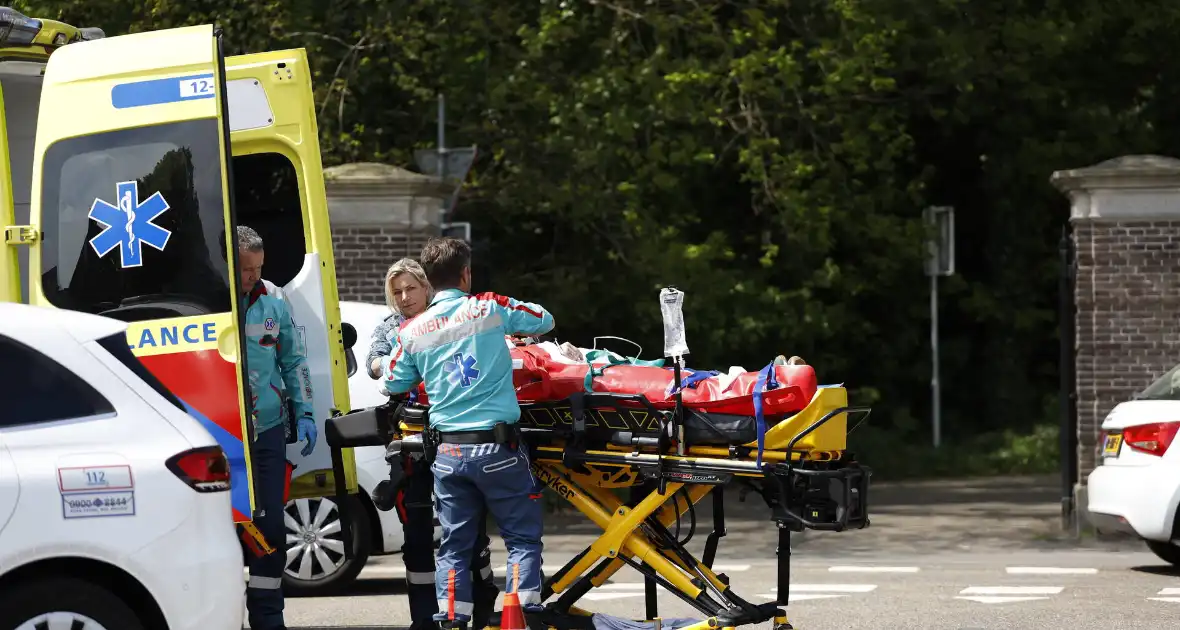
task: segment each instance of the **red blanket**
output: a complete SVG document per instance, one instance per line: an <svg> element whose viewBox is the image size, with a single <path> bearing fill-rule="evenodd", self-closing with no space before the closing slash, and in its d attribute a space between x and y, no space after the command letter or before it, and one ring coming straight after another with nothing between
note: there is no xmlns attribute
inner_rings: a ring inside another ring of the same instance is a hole
<svg viewBox="0 0 1180 630"><path fill-rule="evenodd" d="M540 346L529 345L512 348L511 354L517 367L514 371L514 383L520 403L560 401L577 392L584 391L587 364L570 364L555 360ZM628 365L594 366L603 372L592 379L593 392L635 395L641 394L657 408L672 408L676 400L671 393L675 373L669 368ZM710 377L682 390L683 403L688 407L712 413L754 416L753 394L759 371L746 371L730 381L724 374ZM817 379L813 368L808 365L778 365L773 369L778 388L768 388L763 395L763 414L769 418L798 412L807 406L817 392ZM424 387L418 386L419 403L428 403ZM688 377L692 370L682 369L682 378Z"/></svg>

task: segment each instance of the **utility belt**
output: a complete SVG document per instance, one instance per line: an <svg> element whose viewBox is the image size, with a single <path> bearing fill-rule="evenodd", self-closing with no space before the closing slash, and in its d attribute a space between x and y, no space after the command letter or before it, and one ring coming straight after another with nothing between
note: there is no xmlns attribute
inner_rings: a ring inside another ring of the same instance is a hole
<svg viewBox="0 0 1180 630"><path fill-rule="evenodd" d="M439 445L443 444L466 445L491 443L507 445L515 450L521 441L521 432L518 425L498 422L490 430L468 431L455 431L441 432L432 428L426 428L422 433L425 455L428 462L434 461Z"/></svg>

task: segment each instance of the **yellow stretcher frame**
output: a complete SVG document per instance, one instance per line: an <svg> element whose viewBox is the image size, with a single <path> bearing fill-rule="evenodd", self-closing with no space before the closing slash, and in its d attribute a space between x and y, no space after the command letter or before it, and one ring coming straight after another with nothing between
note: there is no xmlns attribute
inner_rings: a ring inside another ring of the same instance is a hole
<svg viewBox="0 0 1180 630"><path fill-rule="evenodd" d="M590 628L590 613L576 606L579 597L602 585L625 565L643 574L646 586L646 621L659 619L654 586L661 586L701 612L705 619L684 630L725 629L772 620L773 630L791 630L785 609L789 599L791 532L806 529L838 531L868 527L867 494L871 470L858 464L846 448L848 415L871 412L869 408L849 407L844 387L821 387L806 408L766 430L760 465L754 442L738 446L684 445L638 440L629 448L606 443L585 449L584 435L569 428L586 424L570 416L543 428L522 426L524 441L530 446L532 471L538 480L602 529L602 534L558 572L545 580L541 597L546 611L529 617L530 626L545 626L559 630ZM724 490L728 481L750 484L766 500L778 531L778 588L775 601L757 604L744 600L731 590L728 577L711 570L719 539L724 536ZM333 450L366 445L388 445L392 449L409 451L422 443L402 440L422 432L429 419L427 407L392 401L386 405L354 412L331 420L325 437ZM713 494L714 528L706 541L703 561L689 553L668 528L709 494ZM676 422L683 412L679 407L672 411L650 410L661 416L660 433L676 434ZM655 484L651 491L626 503L611 490L636 487ZM538 444L538 435L547 433L547 443ZM830 489L838 481L839 493Z"/></svg>

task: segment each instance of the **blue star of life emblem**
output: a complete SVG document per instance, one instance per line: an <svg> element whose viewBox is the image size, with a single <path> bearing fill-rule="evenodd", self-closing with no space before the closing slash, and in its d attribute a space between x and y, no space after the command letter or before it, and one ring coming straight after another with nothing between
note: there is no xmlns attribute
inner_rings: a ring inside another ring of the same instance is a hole
<svg viewBox="0 0 1180 630"><path fill-rule="evenodd" d="M117 182L116 192L117 206L98 198L95 199L87 217L103 226L103 230L89 241L95 252L100 258L104 257L116 247L120 248L120 260L122 268L142 267L142 244L163 251L171 235L170 231L156 225L152 222L171 207L158 191L142 202L139 201L138 181Z"/></svg>
<svg viewBox="0 0 1180 630"><path fill-rule="evenodd" d="M474 356L456 353L444 363L443 368L449 382L453 385L465 388L470 386L475 379L479 378L480 371L474 368L477 362Z"/></svg>

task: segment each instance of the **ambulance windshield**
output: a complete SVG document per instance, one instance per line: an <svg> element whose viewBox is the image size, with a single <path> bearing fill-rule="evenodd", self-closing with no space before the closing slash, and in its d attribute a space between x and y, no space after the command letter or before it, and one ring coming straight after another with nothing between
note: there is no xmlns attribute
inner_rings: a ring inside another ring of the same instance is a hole
<svg viewBox="0 0 1180 630"><path fill-rule="evenodd" d="M45 239L41 251L42 287L47 299L58 307L105 315L129 321L219 313L231 310L224 244L224 221L217 122L213 118L107 132L63 140L48 148L43 167L41 225Z"/></svg>

